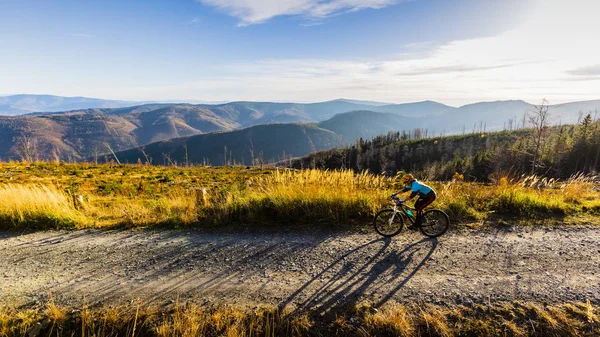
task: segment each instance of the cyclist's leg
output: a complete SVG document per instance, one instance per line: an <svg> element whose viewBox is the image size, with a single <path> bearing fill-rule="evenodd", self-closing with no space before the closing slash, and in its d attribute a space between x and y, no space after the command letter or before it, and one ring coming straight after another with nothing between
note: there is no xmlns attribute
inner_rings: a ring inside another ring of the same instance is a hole
<svg viewBox="0 0 600 337"><path fill-rule="evenodd" d="M416 225L419 226L421 225L421 221L422 215L421 210L422 210L424 206L423 205L426 201L427 200L425 196L419 196L418 200L416 201L414 205L416 212Z"/></svg>
<svg viewBox="0 0 600 337"><path fill-rule="evenodd" d="M415 204L415 207L417 211L417 225L421 225L422 223L423 212L424 208L431 204L436 198L436 197L435 193L430 193L424 197L420 197Z"/></svg>

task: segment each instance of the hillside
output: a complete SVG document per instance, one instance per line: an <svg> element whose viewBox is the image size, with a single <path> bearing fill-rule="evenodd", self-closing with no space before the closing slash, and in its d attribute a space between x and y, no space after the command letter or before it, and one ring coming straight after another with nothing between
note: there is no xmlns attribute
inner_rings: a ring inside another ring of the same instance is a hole
<svg viewBox="0 0 600 337"><path fill-rule="evenodd" d="M0 159L24 159L24 152L31 151L30 159L53 160L57 159L70 161L109 152L109 147L116 151L122 150L156 141L222 130L231 130L238 126L214 115L209 111L193 108L193 106L167 106L157 105L106 111L101 108L62 114L53 114L37 116L0 117ZM23 140L28 140L28 145L24 144Z"/></svg>
<svg viewBox="0 0 600 337"><path fill-rule="evenodd" d="M320 128L313 124L273 124L269 125L260 125L240 130L225 132L219 132L174 139L153 143L140 148L131 149L115 153L121 163L133 163L150 161L154 164L172 164L199 163L216 165L235 164L251 165L276 161L287 158L300 156L317 151L343 145L341 137L329 130ZM112 160L112 156L106 156L107 159Z"/></svg>
<svg viewBox="0 0 600 337"><path fill-rule="evenodd" d="M336 115L332 118L317 124L322 128L330 130L341 136L344 142L350 144L354 143L357 138L370 139L373 137L393 131L411 129L418 126L421 122L416 119L412 119L388 113L382 113L370 111L355 111Z"/></svg>
<svg viewBox="0 0 600 337"><path fill-rule="evenodd" d="M502 130L506 122L510 119L515 120L522 124L522 118L524 114L532 109L532 105L523 101L498 101L494 102L483 102L465 105L447 113L427 118L423 126L432 130L439 131L444 131L447 133L458 133L463 131L470 132L485 128L486 130L495 131Z"/></svg>
<svg viewBox="0 0 600 337"><path fill-rule="evenodd" d="M154 158L153 164L168 164L170 160L179 163L186 162L186 152L184 145L188 148L188 162L197 163L203 163L208 162L214 165L222 165L225 161L225 147L228 152L227 163L238 163L249 164L253 162L251 152L253 147L255 160L262 154L262 162L272 162L291 157L303 156L316 151L328 149L352 143L358 138L369 139L380 134L401 129L411 129L417 126L419 122L415 119L406 118L392 114L369 111L353 111L347 113L337 114L332 118L317 124L302 124L296 123L260 125L241 130L225 132L218 132L190 137L158 142L144 146L144 150L148 156ZM144 155L138 148L117 153L118 160L132 163L139 159L145 161Z"/></svg>
<svg viewBox="0 0 600 337"><path fill-rule="evenodd" d="M374 111L388 113L392 113L398 115L417 118L421 117L436 116L438 115L449 114L456 110L457 108L449 106L433 101L424 101L422 102L400 104L394 104L379 106L369 109Z"/></svg>

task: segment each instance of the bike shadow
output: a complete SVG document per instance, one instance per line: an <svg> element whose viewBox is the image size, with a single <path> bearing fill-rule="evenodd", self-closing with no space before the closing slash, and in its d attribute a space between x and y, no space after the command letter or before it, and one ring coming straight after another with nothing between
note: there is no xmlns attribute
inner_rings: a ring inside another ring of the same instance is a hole
<svg viewBox="0 0 600 337"><path fill-rule="evenodd" d="M438 246L438 240L434 238L425 238L400 248L395 247L391 238L380 238L366 243L347 252L331 263L299 288L279 305L280 311L292 304L294 308L293 312L306 311L316 314L334 313L350 305L354 305L362 299L370 298L374 307L380 307L395 297L410 280L417 274L430 258ZM360 264L356 264L350 261L360 260L366 253L371 255ZM373 246L379 246L373 253ZM322 279L328 277L327 282Z"/></svg>

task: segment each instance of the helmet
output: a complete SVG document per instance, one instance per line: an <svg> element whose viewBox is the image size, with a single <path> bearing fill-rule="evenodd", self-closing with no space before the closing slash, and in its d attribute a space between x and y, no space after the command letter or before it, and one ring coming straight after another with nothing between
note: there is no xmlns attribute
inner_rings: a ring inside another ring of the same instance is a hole
<svg viewBox="0 0 600 337"><path fill-rule="evenodd" d="M412 174L405 174L402 178L401 180L402 184L406 185L411 183L416 180Z"/></svg>

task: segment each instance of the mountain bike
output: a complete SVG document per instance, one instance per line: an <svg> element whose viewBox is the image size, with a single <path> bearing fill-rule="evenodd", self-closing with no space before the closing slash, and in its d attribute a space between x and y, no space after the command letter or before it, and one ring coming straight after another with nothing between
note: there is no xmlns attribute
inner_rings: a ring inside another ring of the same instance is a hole
<svg viewBox="0 0 600 337"><path fill-rule="evenodd" d="M448 230L450 222L447 214L439 209L432 209L428 210L423 213L422 225L416 225L416 212L415 208L408 206L394 194L392 198L395 206L391 209L381 209L375 216L373 222L373 226L380 235L387 237L392 237L400 233L404 226L404 222L405 218L420 230L423 235L430 237L438 237L442 235Z"/></svg>

